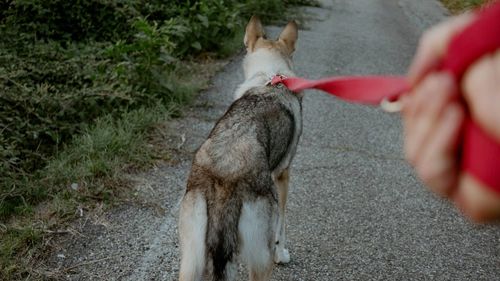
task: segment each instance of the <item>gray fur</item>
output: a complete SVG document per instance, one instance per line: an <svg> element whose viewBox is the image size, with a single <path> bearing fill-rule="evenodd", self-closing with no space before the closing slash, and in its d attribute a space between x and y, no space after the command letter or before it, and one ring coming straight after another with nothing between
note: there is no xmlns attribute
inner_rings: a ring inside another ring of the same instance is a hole
<svg viewBox="0 0 500 281"><path fill-rule="evenodd" d="M218 121L206 140L195 154L190 175L188 181L186 194L193 193L201 193L205 197L207 208L207 222L204 280L230 280L230 268L234 266L242 243L238 228L242 207L245 202L255 202L262 199L269 205L264 213L267 218L262 218L269 223L267 236L258 239L265 239L271 254L273 250L276 228L276 217L278 202L277 192L271 176L288 167L295 151L301 131L301 97L280 86L263 86L249 89L240 99L236 100Z"/></svg>
<svg viewBox="0 0 500 281"><path fill-rule="evenodd" d="M237 99L219 120L194 157L185 195L181 207L179 230L181 245L181 257L180 281L215 281L234 280L237 267L236 260L238 256L248 266L250 281L266 281L270 279L274 261L278 263L290 262L289 254L285 247L285 207L288 190L289 166L294 156L302 129L302 118L301 95L290 92L282 86L266 86L267 78L277 74L292 76L291 55L295 48L298 32L296 22L288 22L277 41L267 40L259 19L253 15L247 26L244 41L247 51L243 65L245 80L235 92Z"/></svg>

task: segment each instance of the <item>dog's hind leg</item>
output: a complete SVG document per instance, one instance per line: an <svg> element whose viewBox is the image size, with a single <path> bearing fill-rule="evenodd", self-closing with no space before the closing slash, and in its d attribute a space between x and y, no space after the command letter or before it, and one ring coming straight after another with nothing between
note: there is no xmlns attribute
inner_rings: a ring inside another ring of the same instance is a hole
<svg viewBox="0 0 500 281"><path fill-rule="evenodd" d="M289 176L289 172L288 167L278 175L274 177L275 187L276 185L279 197L279 216L277 232L276 231L275 246L274 261L281 264L288 263L290 259L289 251L285 248L286 240L286 222L285 218L286 208L286 204L288 192Z"/></svg>
<svg viewBox="0 0 500 281"><path fill-rule="evenodd" d="M269 280L274 266L273 259L274 238L276 227L277 213L278 211L276 201L267 199L258 199L253 202L244 202L239 224L239 231L241 242L240 252L242 261L247 264L251 281L265 281Z"/></svg>
<svg viewBox="0 0 500 281"><path fill-rule="evenodd" d="M272 273L272 262L270 259L271 264L268 267L264 268L250 268L250 281L266 281L270 280Z"/></svg>
<svg viewBox="0 0 500 281"><path fill-rule="evenodd" d="M186 193L182 201L181 205L179 223L179 232L181 251L181 263L179 277L179 281L198 281L202 280L205 264L205 253L206 249L205 242L205 237L207 225L207 208L206 201L203 194L199 192L192 191Z"/></svg>

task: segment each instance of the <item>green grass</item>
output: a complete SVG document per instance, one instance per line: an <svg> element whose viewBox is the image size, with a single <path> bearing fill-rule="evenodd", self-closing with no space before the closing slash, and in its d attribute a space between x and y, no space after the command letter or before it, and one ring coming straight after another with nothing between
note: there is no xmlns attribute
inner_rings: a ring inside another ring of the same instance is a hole
<svg viewBox="0 0 500 281"><path fill-rule="evenodd" d="M444 5L446 7L450 10L450 12L454 14L458 14L463 12L469 10L479 7L483 4L489 1L487 0L441 0L441 1Z"/></svg>
<svg viewBox="0 0 500 281"><path fill-rule="evenodd" d="M111 204L130 199L128 173L145 169L170 157L161 146L161 134L157 134L158 126L172 118L180 115L184 106L205 86L215 67L201 62L229 56L242 48L243 28L250 15L256 12L267 22L285 20L283 10L293 4L316 4L313 0L211 0L184 2L155 0L144 6L139 0L75 1L11 0L7 5L0 3L0 152L0 280L37 280L58 278L43 270L43 260L50 249L54 233L62 230L76 218L79 207L90 211L97 204Z"/></svg>
<svg viewBox="0 0 500 281"><path fill-rule="evenodd" d="M46 166L15 189L20 202L12 206L2 203L4 211L8 208L15 208L16 216L10 218L8 223L0 225L0 280L17 280L29 276L33 279L44 279L48 275L39 269L38 263L50 246L51 231L63 228L76 217L76 208L92 209L95 203L111 203L129 196L127 192L130 184L126 179L126 174L132 171L142 170L149 167L158 161L168 160L169 156L158 144L163 140L156 138L155 129L173 116L178 115L181 109L178 104L184 104L190 101L198 90L206 86L208 76L200 71L214 72L210 68L192 65L179 67L175 74L167 78L175 89L176 101L166 104L160 103L154 106L143 107L125 112L118 116L110 114L97 118L94 123L84 127L79 135L74 138L72 142L65 146L48 161ZM42 203L33 206L22 197L26 195L36 198ZM198 70L194 71L195 66Z"/></svg>
<svg viewBox="0 0 500 281"><path fill-rule="evenodd" d="M179 68L169 78L165 78L174 89L174 100L166 104L160 103L154 106L144 107L123 113L117 118L112 115L106 115L97 119L94 124L87 126L79 136L67 147L60 152L49 163L43 171L42 178L50 179L52 185L63 185L68 186L72 183L76 183L84 190L95 179L105 178L110 179L118 179L116 175L126 168L129 169L135 167L140 168L148 166L155 159L162 159L166 157L151 148L148 144L149 131L159 124L167 120L169 116L176 115L179 111L179 104L184 104L189 102L197 91L206 85L206 80L197 78L193 66Z"/></svg>
<svg viewBox="0 0 500 281"><path fill-rule="evenodd" d="M35 264L49 241L50 230L61 228L75 217L75 211L79 205L89 209L97 202L111 202L117 198L123 198L123 191L128 185L123 176L123 172L131 169L149 167L154 160L168 156L156 153L154 146L148 146L148 132L170 115L171 110L160 105L156 107L135 110L125 113L118 119L108 115L102 117L96 120L95 124L84 129L82 133L60 153L56 155L34 180L33 185L23 186L34 190L24 192L38 193L38 197L45 198L45 202L37 211L33 210L39 206L22 205L22 212L17 211L25 216L19 215L11 219L9 224L3 226L0 243L1 256L0 265L5 280L17 280L26 276L39 277Z"/></svg>
<svg viewBox="0 0 500 281"><path fill-rule="evenodd" d="M2 273L0 276L3 280L15 280L16 273L20 271L26 271L27 268L30 268L31 262L35 259L36 252L40 250L42 239L42 231L39 230L30 225L25 227L11 227L3 230L2 241L0 244L0 258Z"/></svg>
<svg viewBox="0 0 500 281"><path fill-rule="evenodd" d="M171 115L173 109L159 105L155 107L142 108L125 113L119 118L107 115L97 119L95 123L87 128L69 145L61 153L57 154L40 173L34 182L38 186L27 186L47 200L40 206L23 205L23 216L17 216L6 225L2 226L0 245L0 266L5 280L16 280L30 276L37 278L43 277L37 269L36 264L49 244L50 230L64 229L65 224L75 218L77 208L82 206L86 209L91 209L94 204L100 202L111 202L127 196L128 183L124 174L128 171L150 167L156 160L165 160L169 156L151 144L151 131ZM33 208L39 208L36 212Z"/></svg>

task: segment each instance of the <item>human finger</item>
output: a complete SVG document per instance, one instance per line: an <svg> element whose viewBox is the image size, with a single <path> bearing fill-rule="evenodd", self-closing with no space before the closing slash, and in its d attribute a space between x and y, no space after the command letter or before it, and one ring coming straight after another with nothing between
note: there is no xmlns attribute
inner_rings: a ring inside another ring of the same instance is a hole
<svg viewBox="0 0 500 281"><path fill-rule="evenodd" d="M439 24L424 32L420 39L416 54L409 68L408 75L408 79L411 85L417 84L423 77L423 76L436 67L448 48L449 43L453 37L455 35L461 31L469 24L473 21L475 17L474 13L468 12L450 19Z"/></svg>
<svg viewBox="0 0 500 281"><path fill-rule="evenodd" d="M437 73L428 76L414 92L412 109L407 111L406 119L408 119L405 124L405 153L407 158L412 165L416 165L418 158L423 154L419 153L426 148L426 143L432 136L434 129L439 122L440 115L443 109L455 91L454 82L450 75L443 73Z"/></svg>
<svg viewBox="0 0 500 281"><path fill-rule="evenodd" d="M477 123L487 132L500 141L500 116L500 50L493 54L484 56L470 68L465 74L463 80L464 97L470 109L472 118Z"/></svg>
<svg viewBox="0 0 500 281"><path fill-rule="evenodd" d="M471 175L464 173L460 177L456 194L454 199L459 209L461 209L463 213L476 222L488 222L496 220L500 220L500 193L491 189L483 184Z"/></svg>
<svg viewBox="0 0 500 281"><path fill-rule="evenodd" d="M459 167L458 163L457 154L461 130L465 114L461 105L456 102L452 102L446 106L439 119L439 123L435 128L421 152L421 156L415 166L417 173L422 180L433 192L446 197L453 194L457 183L458 171Z"/></svg>

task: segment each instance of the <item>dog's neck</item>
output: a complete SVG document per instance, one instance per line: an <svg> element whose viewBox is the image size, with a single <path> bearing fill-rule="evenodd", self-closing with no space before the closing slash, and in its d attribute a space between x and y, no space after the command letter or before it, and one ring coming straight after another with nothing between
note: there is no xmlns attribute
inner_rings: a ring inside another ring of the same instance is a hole
<svg viewBox="0 0 500 281"><path fill-rule="evenodd" d="M274 75L295 76L292 70L291 59L285 58L277 52L270 51L266 49L262 49L251 53L247 54L244 60L243 65L245 77L245 81L240 85L235 94L235 99L240 98L245 92L251 88L266 85Z"/></svg>

